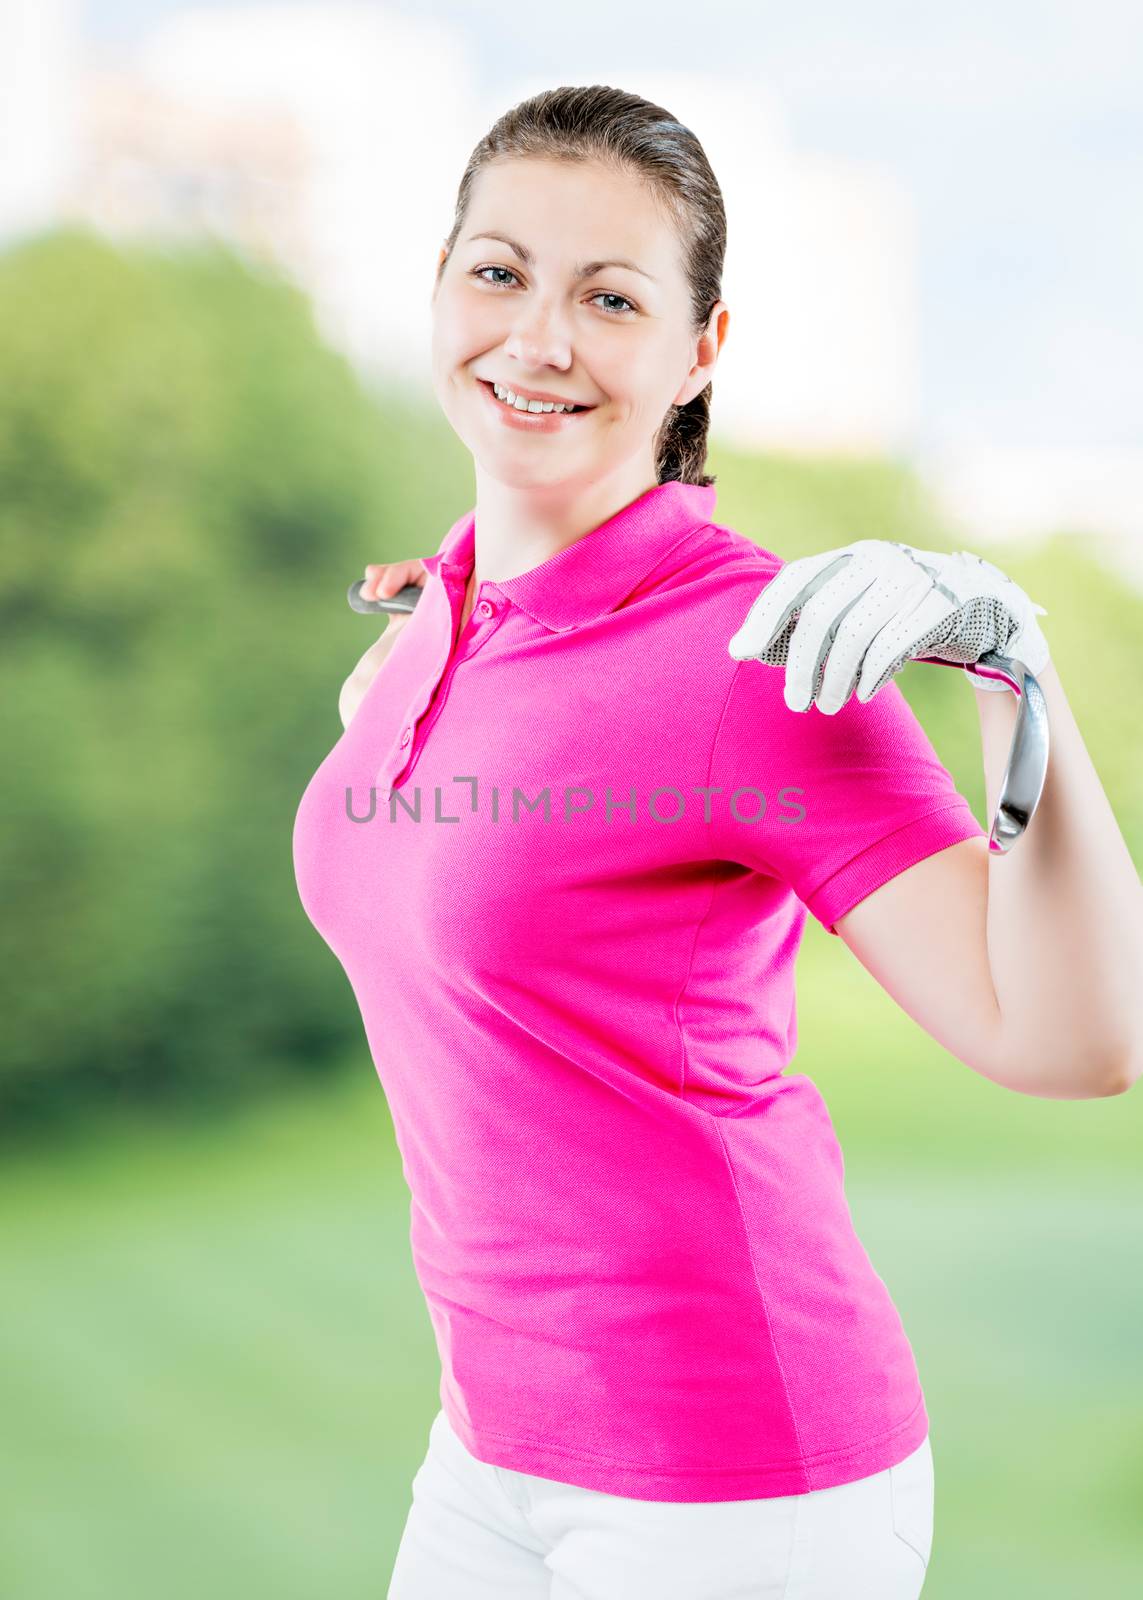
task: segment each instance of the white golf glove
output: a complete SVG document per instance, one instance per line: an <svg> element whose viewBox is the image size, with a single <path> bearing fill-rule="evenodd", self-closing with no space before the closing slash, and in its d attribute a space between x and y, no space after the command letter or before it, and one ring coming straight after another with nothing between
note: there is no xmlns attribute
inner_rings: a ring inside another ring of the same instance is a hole
<svg viewBox="0 0 1143 1600"><path fill-rule="evenodd" d="M834 714L857 688L858 701L867 703L910 658L963 666L977 688L1003 691L1008 685L971 671L983 654L993 651L1019 659L1034 675L1043 671L1049 660L1048 645L1035 619L1047 611L989 561L965 551L949 554L920 550L896 541L862 539L837 549L787 562L758 597L728 646L731 657L787 666L784 696L790 710L805 711L815 702L823 713Z"/></svg>

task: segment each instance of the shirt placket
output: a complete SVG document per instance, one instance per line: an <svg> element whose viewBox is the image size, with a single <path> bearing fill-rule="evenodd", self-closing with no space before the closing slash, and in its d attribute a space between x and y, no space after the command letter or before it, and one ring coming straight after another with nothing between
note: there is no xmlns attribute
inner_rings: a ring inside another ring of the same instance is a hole
<svg viewBox="0 0 1143 1600"><path fill-rule="evenodd" d="M458 631L458 625L472 568L442 561L438 569L449 604L448 650L434 673L420 687L406 711L397 737L374 776L374 784L383 803L388 804L391 792L411 774L425 741L442 710L455 671L470 655L474 646L482 641L484 634L495 622L505 603L502 599L493 600L478 589L478 597L464 628Z"/></svg>

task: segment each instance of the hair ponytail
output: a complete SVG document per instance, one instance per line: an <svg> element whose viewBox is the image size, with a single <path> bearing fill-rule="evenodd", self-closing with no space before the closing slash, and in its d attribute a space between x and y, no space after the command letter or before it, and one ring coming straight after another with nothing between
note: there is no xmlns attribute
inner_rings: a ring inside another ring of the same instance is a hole
<svg viewBox="0 0 1143 1600"><path fill-rule="evenodd" d="M656 475L659 483L675 480L682 482L709 486L715 484L716 478L704 472L707 454L712 384L708 385L686 405L670 407L656 440Z"/></svg>

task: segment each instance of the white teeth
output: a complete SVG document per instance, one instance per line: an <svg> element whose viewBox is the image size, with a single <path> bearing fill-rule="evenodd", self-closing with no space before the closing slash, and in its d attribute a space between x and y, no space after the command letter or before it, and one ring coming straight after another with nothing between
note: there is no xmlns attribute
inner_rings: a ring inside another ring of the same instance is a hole
<svg viewBox="0 0 1143 1600"><path fill-rule="evenodd" d="M498 399L519 410L535 412L571 412L579 408L574 406L534 400L530 401L499 385L493 383L494 392Z"/></svg>

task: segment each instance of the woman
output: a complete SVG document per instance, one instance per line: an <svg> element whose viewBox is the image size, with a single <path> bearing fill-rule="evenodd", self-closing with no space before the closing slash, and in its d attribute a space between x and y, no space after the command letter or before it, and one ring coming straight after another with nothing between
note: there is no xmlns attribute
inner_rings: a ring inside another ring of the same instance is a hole
<svg viewBox="0 0 1143 1600"><path fill-rule="evenodd" d="M758 607L771 581L795 568L713 519L714 480L704 474L711 380L730 316L719 294L726 228L720 192L695 135L640 97L599 86L542 93L504 115L472 153L434 288L433 379L443 410L473 455L477 500L426 561L366 570L390 594L415 575L425 589L414 614L369 654L341 697L346 729L305 790L294 834L296 874L305 910L347 970L386 1094L411 1196L411 1248L442 1360L441 1398L394 1569L390 1600L467 1600L471 1597L900 1600L920 1594L932 1539L933 1473L924 1396L899 1315L852 1228L837 1141L823 1099L807 1076L784 1073L797 1047L793 968L808 910L848 945L911 1016L976 1071L1022 1092L1079 1097L1119 1092L1137 1072L1138 880L1048 661L1030 600L994 570L959 575L957 617L1001 586L1005 643L1033 657L1050 703L1054 761L1033 832L993 869L982 830L891 677L892 659L858 681L852 618L891 633L905 595L948 593L935 557L901 548L858 606L852 578L878 565L867 541L841 552L793 631ZM1008 694L983 694L981 716L990 800L994 802L1015 714ZM575 406L571 413L531 409L529 396ZM821 674L821 623L836 646Z"/></svg>

